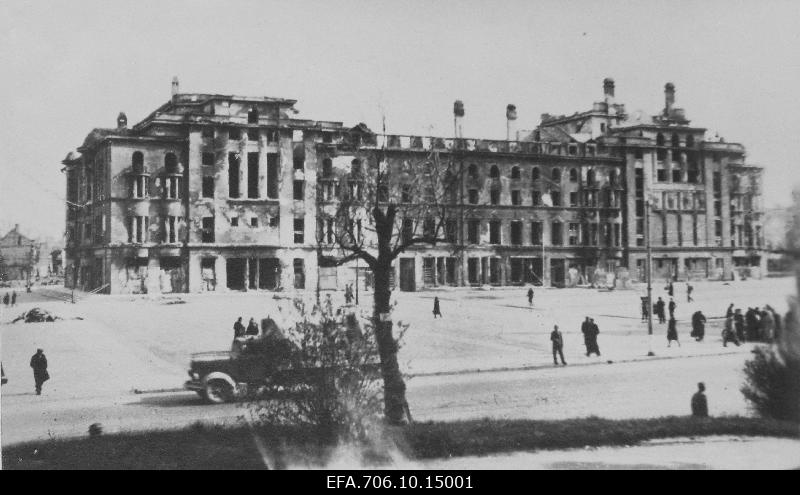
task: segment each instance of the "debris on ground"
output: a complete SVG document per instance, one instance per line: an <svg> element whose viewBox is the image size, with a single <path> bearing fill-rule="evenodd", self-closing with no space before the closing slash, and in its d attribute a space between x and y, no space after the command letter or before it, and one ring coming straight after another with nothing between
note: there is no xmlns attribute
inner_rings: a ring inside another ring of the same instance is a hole
<svg viewBox="0 0 800 495"><path fill-rule="evenodd" d="M174 299L165 299L163 303L163 304L168 305L181 304L185 304L186 302L185 300L178 298Z"/></svg>
<svg viewBox="0 0 800 495"><path fill-rule="evenodd" d="M53 322L61 318L47 311L40 308L35 307L28 311L23 313L12 321L13 324L21 320L26 323L37 322Z"/></svg>

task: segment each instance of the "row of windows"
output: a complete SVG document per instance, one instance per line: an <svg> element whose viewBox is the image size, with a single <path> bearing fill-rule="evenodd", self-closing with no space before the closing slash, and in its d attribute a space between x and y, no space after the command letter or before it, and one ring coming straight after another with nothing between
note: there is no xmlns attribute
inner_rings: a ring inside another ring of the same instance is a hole
<svg viewBox="0 0 800 495"><path fill-rule="evenodd" d="M186 222L183 217L167 216L159 218L159 231L150 233L150 218L146 216L127 216L126 225L129 243L160 242L167 242L172 243L179 242L178 235L178 228ZM215 243L215 217L202 217L201 239L202 243ZM304 229L305 225L304 218L295 218L293 225L293 242L300 244L304 243ZM269 225L276 228L279 224L279 216L269 218ZM258 217L250 217L250 223L251 227L258 227L259 222ZM239 226L239 218L235 217L230 219L230 226ZM88 224L88 235L91 236L91 224Z"/></svg>
<svg viewBox="0 0 800 495"><path fill-rule="evenodd" d="M553 167L550 172L550 179L555 182L560 182L562 177L562 169L558 167ZM569 181L575 183L580 182L580 171L576 168L571 168L568 173L569 175ZM471 164L468 168L468 176L472 179L479 179L479 167L475 164ZM521 168L518 166L513 166L510 175L510 179L517 180L522 178ZM596 182L596 173L592 168L586 171L586 183L593 184ZM494 179L500 179L500 174L499 169L497 165L493 165L490 169L489 178ZM541 173L539 167L533 167L530 172L531 180L536 181L541 178ZM609 172L609 181L612 185L617 183L617 173L614 169Z"/></svg>

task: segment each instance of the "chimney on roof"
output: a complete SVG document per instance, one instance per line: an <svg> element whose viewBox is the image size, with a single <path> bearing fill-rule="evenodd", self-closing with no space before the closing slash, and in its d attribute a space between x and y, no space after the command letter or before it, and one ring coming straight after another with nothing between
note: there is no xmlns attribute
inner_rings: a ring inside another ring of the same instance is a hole
<svg viewBox="0 0 800 495"><path fill-rule="evenodd" d="M19 232L19 224L17 224L19 223L15 224L14 230L15 232Z"/></svg>
<svg viewBox="0 0 800 495"><path fill-rule="evenodd" d="M506 109L507 127L507 141L516 140L516 128L517 112L515 104L508 104Z"/></svg>
<svg viewBox="0 0 800 495"><path fill-rule="evenodd" d="M454 136L456 139L463 138L462 120L465 114L464 106L463 101L459 100L455 100L453 109L454 119Z"/></svg>
<svg viewBox="0 0 800 495"><path fill-rule="evenodd" d="M603 88L604 92L605 102L609 107L614 103L615 89L615 84L613 78L605 78L603 82Z"/></svg>
<svg viewBox="0 0 800 495"><path fill-rule="evenodd" d="M172 81L171 92L172 99L173 103L176 101L176 98L179 92L179 81L177 76L174 76Z"/></svg>
<svg viewBox="0 0 800 495"><path fill-rule="evenodd" d="M674 106L675 100L675 87L673 83L670 82L666 83L664 92L665 94L665 107L664 112L665 116L669 116L672 112Z"/></svg>
<svg viewBox="0 0 800 495"><path fill-rule="evenodd" d="M127 128L127 117L125 113L124 112L120 112L117 118L117 128L118 130L122 130Z"/></svg>

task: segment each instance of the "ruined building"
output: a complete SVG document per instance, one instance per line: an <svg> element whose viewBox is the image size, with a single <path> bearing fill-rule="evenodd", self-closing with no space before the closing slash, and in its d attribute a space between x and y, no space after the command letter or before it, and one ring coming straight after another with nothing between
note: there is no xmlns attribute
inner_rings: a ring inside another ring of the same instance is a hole
<svg viewBox="0 0 800 495"><path fill-rule="evenodd" d="M613 283L613 278L643 278L645 217L648 213L655 277L730 278L736 269L754 277L764 264L760 207L762 169L745 164L744 146L706 138L704 128L690 126L683 110L674 107L674 86L667 84L665 110L655 117L631 116L614 99L614 81L604 81L604 98L588 111L567 116L544 115L535 131L516 131L516 107L507 106L507 140L465 139L460 133L463 105L455 108L455 137L378 135L363 124L346 128L342 123L296 119L293 99L180 93L175 79L171 99L132 128L121 112L115 128L92 130L79 148L63 160L67 183L66 285L115 293L336 289L357 281L362 289L372 284L369 269L355 261L338 267L324 262L335 249L331 211L342 198L361 198L364 170L399 170L391 191L378 191L378 197L396 194L404 202L445 202L451 215L442 225L444 240L434 245L414 244L397 258L393 282L405 291L436 285L519 285L528 283L561 286ZM445 163L457 187L445 196L407 195L408 184L418 183L403 166Z"/></svg>

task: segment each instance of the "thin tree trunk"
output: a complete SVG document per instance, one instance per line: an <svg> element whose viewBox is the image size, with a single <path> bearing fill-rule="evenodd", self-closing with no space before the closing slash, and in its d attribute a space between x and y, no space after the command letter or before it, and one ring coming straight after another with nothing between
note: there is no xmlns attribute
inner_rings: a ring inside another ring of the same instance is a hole
<svg viewBox="0 0 800 495"><path fill-rule="evenodd" d="M406 387L399 366L397 357L398 347L393 335L393 324L391 320L382 321L381 314L389 315L390 309L390 303L391 289L390 285L391 263L379 259L374 273L375 277L374 304L374 322L376 330L376 338L381 361L381 368L384 385L384 413L388 424L402 424L405 415L406 405Z"/></svg>

